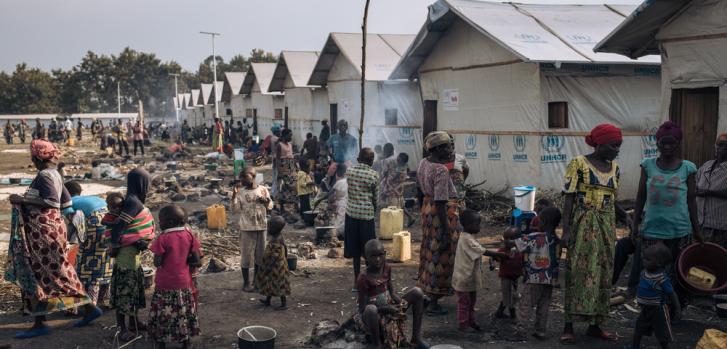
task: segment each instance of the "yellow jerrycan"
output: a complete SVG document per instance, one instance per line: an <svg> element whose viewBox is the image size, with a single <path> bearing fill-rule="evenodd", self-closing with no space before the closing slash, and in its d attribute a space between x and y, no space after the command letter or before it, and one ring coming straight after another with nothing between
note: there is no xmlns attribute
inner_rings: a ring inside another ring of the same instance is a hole
<svg viewBox="0 0 727 349"><path fill-rule="evenodd" d="M391 258L395 261L404 262L411 259L411 234L407 231L401 231L393 235L393 241L392 254Z"/></svg>
<svg viewBox="0 0 727 349"><path fill-rule="evenodd" d="M714 286L716 279L715 275L712 274L697 267L691 267L688 272L687 279L692 282L699 285L704 288L711 288Z"/></svg>
<svg viewBox="0 0 727 349"><path fill-rule="evenodd" d="M224 229L227 227L227 223L226 210L224 206L219 204L217 205L212 205L206 209L207 217L207 224L209 229Z"/></svg>
<svg viewBox="0 0 727 349"><path fill-rule="evenodd" d="M403 216L403 210L399 208L394 206L390 206L390 207L382 209L380 213L380 227L379 238L385 240L391 240L394 234L402 230L404 221Z"/></svg>

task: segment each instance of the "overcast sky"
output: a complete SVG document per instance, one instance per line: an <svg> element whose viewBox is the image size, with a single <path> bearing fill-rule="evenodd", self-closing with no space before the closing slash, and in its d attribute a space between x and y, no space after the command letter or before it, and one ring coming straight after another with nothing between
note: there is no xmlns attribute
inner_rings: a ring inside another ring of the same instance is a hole
<svg viewBox="0 0 727 349"><path fill-rule="evenodd" d="M329 32L359 32L364 0L125 0L0 0L0 70L11 72L20 61L44 69L60 68L67 69L78 63L88 50L105 54L116 54L127 46L142 51L155 53L163 60L175 60L188 70L195 71L200 61L211 53L211 43L209 37L199 34L199 30L219 32L223 35L216 40L217 53L227 60L236 53L248 54L252 48L262 48L277 54L282 50L320 50ZM371 0L369 19L369 31L375 33L417 33L426 17L427 6L435 0ZM537 3L603 3L595 0L527 0L518 2ZM638 4L640 0L609 0L614 4Z"/></svg>

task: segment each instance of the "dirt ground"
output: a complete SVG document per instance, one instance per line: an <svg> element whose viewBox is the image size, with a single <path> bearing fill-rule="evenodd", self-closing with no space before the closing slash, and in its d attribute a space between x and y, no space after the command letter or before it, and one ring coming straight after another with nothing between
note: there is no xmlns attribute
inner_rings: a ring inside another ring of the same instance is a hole
<svg viewBox="0 0 727 349"><path fill-rule="evenodd" d="M298 270L291 276L292 290L287 311L276 311L259 305L259 295L241 292L242 283L236 255L228 255L225 261L232 265L232 271L202 274L200 278L200 300L199 309L202 335L192 340L195 348L235 348L237 344L236 332L242 327L249 325L262 325L274 328L278 333L276 348L307 348L306 341L316 322L327 319L343 322L355 312L355 294L351 292L353 278L350 260L326 258L327 249L320 249L316 260L298 260ZM423 335L432 344L453 344L466 348L562 348L557 340L563 324L562 291L558 288L554 293L549 325L549 339L540 342L530 336L532 324L521 318L518 325L510 321L494 320L492 316L500 300L499 281L495 270L486 274L486 287L478 292L477 317L484 330L481 334L462 334L456 330L456 297L445 298L442 303L450 314L444 316L424 318ZM13 340L14 333L31 326L32 319L19 313L20 304L16 301L4 301L0 311L0 346L9 344L13 348L114 348L113 339L116 330L113 310L106 310L102 317L86 328L69 328L74 319L59 313L49 317L49 324L54 329L50 335L28 340ZM699 298L684 311L684 320L674 326L675 341L671 348L693 348L705 329L714 327L727 332L727 320L716 318L710 298ZM611 308L611 317L605 328L617 333L621 338L618 343L608 343L584 336L585 324L576 325L577 343L574 348L606 349L623 347L631 341L632 323L637 314L622 304ZM413 259L405 263L392 263L394 282L397 291L403 292L416 284L420 230L418 224L410 229L413 234ZM28 153L7 153L2 150L28 147L0 145L0 177L7 173L28 172ZM314 239L314 229L297 230L289 224L284 235L289 246ZM502 227L484 226L481 241L493 248L497 247L498 235ZM0 243L2 235L8 231L9 206L6 200L0 203ZM153 348L152 342L141 340L133 344L130 348ZM645 338L643 348L657 348L659 344L652 338ZM193 210L204 209L205 200L184 205ZM233 240L237 234L231 230L221 233ZM145 319L148 311L141 311L140 318ZM0 244L4 259L6 245ZM151 290L147 291L147 303L151 296ZM6 285L2 291L13 290ZM209 255L216 251L204 251Z"/></svg>

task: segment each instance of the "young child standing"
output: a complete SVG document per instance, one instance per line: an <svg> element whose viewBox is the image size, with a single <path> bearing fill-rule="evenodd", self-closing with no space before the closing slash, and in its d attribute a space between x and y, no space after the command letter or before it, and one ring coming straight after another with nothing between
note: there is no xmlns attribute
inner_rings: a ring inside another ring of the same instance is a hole
<svg viewBox="0 0 727 349"><path fill-rule="evenodd" d="M297 174L297 192L299 199L299 205L300 215L302 216L304 212L311 210L310 200L312 195L316 193L316 186L312 176L311 175L309 167L309 162L304 159L299 162L299 170Z"/></svg>
<svg viewBox="0 0 727 349"><path fill-rule="evenodd" d="M189 348L191 336L199 335L200 331L197 313L197 304L193 296L193 282L190 267L199 263L200 255L200 243L186 225L187 215L186 210L176 205L169 205L162 208L159 213L160 226L163 231L152 244L150 249L154 254L154 263L157 268L155 278L155 288L150 307L148 329L149 336L157 343L157 348L165 348L165 342L181 342L184 348Z"/></svg>
<svg viewBox="0 0 727 349"><path fill-rule="evenodd" d="M482 255L507 259L507 254L499 252L488 251L476 240L475 235L480 232L481 217L478 212L471 210L464 210L460 215L460 222L464 230L460 235L455 256L454 269L452 279L452 285L458 298L457 315L459 330L464 332L481 331L481 327L476 322L474 318L474 308L476 301L476 290L482 287L482 276L484 271L482 261Z"/></svg>
<svg viewBox="0 0 727 349"><path fill-rule="evenodd" d="M526 292L522 305L526 318L531 318L532 309L536 307L534 337L541 340L546 338L547 320L551 300L554 281L557 280L558 266L557 250L560 241L554 231L560 223L561 213L556 207L546 207L539 214L539 225L537 231L520 237L514 240L518 250L523 253L524 257ZM516 238L509 234L508 238Z"/></svg>
<svg viewBox="0 0 727 349"><path fill-rule="evenodd" d="M666 303L670 300L670 306L674 307L674 316L679 319L681 311L677 295L667 274L665 268L672 260L670 250L663 244L655 244L646 249L642 257L642 263L644 267L637 290L636 299L641 309L635 328L632 344L632 349L639 349L642 336L654 334L662 349L669 348L669 342L673 340L673 336L670 325L669 309Z"/></svg>
<svg viewBox="0 0 727 349"><path fill-rule="evenodd" d="M238 224L240 232L241 266L243 281L243 292L255 292L255 288L251 285L249 272L252 267L256 276L262 261L266 243L267 215L273 207L273 202L266 187L258 185L255 179L256 175L255 168L247 167L240 172L241 187L236 187L233 196L233 210L240 210Z"/></svg>
<svg viewBox="0 0 727 349"><path fill-rule="evenodd" d="M286 296L291 294L291 289L289 280L287 258L287 248L282 237L282 231L286 224L284 219L280 216L273 216L268 223L268 233L270 240L265 248L265 251L259 271L255 276L257 285L261 294L267 298L260 301L266 306L271 306L271 297L280 297L281 301L281 305L275 310L287 310Z"/></svg>
<svg viewBox="0 0 727 349"><path fill-rule="evenodd" d="M523 274L523 256L516 248L513 238L518 232L518 228L509 228L503 235L503 246L496 251L505 255L505 257L493 257L493 259L499 262L499 269L498 276L500 280L502 300L495 314L495 318L505 318L504 310L509 309L510 319L517 319L515 307L518 299L518 287L519 279Z"/></svg>
<svg viewBox="0 0 727 349"><path fill-rule="evenodd" d="M430 346L421 338L421 326L424 309L424 293L420 288L414 287L401 297L397 295L392 283L391 267L386 263L386 253L382 244L378 239L372 239L365 244L364 255L366 266L364 272L360 274L357 280L358 298L358 311L353 318L357 326L367 334L369 338L370 347L377 348L399 348L406 344L405 334L406 312L411 307L413 315L411 340L408 344L413 348L426 348Z"/></svg>

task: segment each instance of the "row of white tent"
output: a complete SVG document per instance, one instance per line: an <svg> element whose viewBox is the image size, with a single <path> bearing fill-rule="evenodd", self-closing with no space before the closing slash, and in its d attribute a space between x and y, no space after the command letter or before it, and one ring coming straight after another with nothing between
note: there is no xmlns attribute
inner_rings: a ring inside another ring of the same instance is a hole
<svg viewBox="0 0 727 349"><path fill-rule="evenodd" d="M489 2L470 0L439 0L431 5L422 29L415 35L367 34L366 103L364 146L392 142L398 151L410 154L410 167L414 168L422 157L422 137L432 130L446 130L455 137L456 150L465 156L471 166L469 183L485 182L484 188L498 190L516 185L534 185L544 189L559 190L568 160L591 151L582 139L592 127L607 122L623 128L625 137L619 161L621 165L621 197L634 198L642 159L656 155L654 132L661 122L669 118L669 104L661 87L661 58L646 50L636 59L612 53L595 52L594 47L627 19L632 20L650 1L640 7L627 5L543 5ZM299 145L307 132L319 133L321 120L348 120L352 134L358 135L360 119L361 33L330 33L320 52L282 51L277 63L253 63L246 73L226 73L224 82L217 82L221 96L215 96L211 83L176 97L186 119L192 125L211 124L214 112L214 97L220 104L220 115L232 116L235 122L247 118L261 136L268 135L273 124L286 125L294 131L294 139ZM726 3L718 0L676 0L678 10L699 3ZM724 27L724 21L713 22Z"/></svg>

